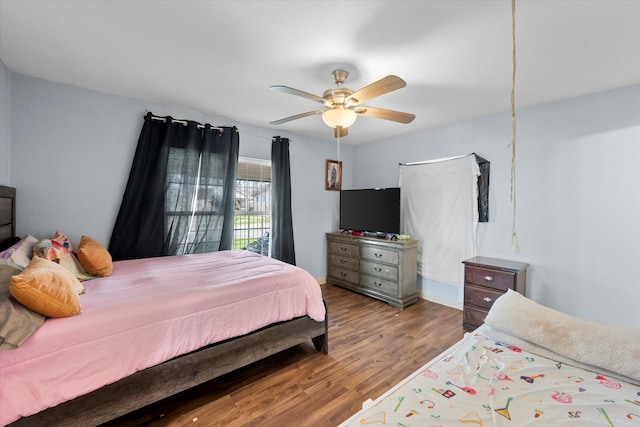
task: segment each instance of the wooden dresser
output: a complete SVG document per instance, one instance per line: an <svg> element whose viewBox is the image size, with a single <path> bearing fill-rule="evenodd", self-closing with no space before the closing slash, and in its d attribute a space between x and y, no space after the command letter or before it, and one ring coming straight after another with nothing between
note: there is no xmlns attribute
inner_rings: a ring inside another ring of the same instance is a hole
<svg viewBox="0 0 640 427"><path fill-rule="evenodd" d="M462 262L465 266L464 287L463 327L468 330L472 330L482 325L486 316L494 301L509 289L516 291L524 295L526 288L526 272L528 264L519 262L483 257L475 257Z"/></svg>
<svg viewBox="0 0 640 427"><path fill-rule="evenodd" d="M415 302L417 298L416 284L417 280L417 253L418 241L413 239L399 240L390 240L371 237L354 236L337 232L327 233L327 283L337 285L381 300L401 309Z"/></svg>

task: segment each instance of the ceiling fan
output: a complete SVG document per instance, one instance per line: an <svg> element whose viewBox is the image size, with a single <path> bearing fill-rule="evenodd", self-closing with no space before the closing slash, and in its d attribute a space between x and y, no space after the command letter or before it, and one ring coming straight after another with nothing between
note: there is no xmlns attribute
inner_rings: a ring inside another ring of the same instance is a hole
<svg viewBox="0 0 640 427"><path fill-rule="evenodd" d="M361 103L401 88L406 87L406 81L394 75L389 75L361 89L355 91L343 86L348 74L345 70L338 69L331 72L337 87L328 89L324 92L322 97L283 85L269 86L274 90L299 96L318 102L327 108L303 113L270 122L271 125L277 125L309 116L321 114L324 122L330 127L334 128L334 134L336 138L346 136L348 132L348 127L352 125L358 116L365 116L388 120L406 124L411 122L416 118L414 114L407 113L374 107L363 106Z"/></svg>

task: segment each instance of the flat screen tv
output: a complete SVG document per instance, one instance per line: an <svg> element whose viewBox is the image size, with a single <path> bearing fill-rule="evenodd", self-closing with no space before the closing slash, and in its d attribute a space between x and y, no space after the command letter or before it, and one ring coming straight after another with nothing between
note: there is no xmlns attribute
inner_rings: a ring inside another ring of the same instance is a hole
<svg viewBox="0 0 640 427"><path fill-rule="evenodd" d="M345 190L340 191L340 210L339 225L340 229L345 230L381 234L400 234L400 188L394 187L392 188L380 188Z"/></svg>

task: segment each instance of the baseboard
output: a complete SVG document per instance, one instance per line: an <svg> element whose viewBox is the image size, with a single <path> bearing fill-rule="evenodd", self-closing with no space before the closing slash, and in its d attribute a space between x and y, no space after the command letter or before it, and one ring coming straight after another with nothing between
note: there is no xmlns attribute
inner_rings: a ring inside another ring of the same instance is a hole
<svg viewBox="0 0 640 427"><path fill-rule="evenodd" d="M457 301L435 295L419 290L418 293L418 298L426 300L446 306L460 310L464 309L463 308L463 304ZM327 284L326 277L321 277L316 279L320 286Z"/></svg>
<svg viewBox="0 0 640 427"><path fill-rule="evenodd" d="M463 308L463 303L448 298L444 298L440 296L434 295L427 292L422 291L418 290L418 297L422 299L426 300L460 310L464 309Z"/></svg>

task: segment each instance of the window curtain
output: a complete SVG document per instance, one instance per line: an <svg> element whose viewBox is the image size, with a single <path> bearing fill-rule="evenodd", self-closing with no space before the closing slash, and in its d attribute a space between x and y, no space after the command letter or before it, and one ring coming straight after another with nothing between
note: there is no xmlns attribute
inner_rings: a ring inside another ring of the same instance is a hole
<svg viewBox="0 0 640 427"><path fill-rule="evenodd" d="M478 222L478 178L480 171L474 155L464 157L411 165L400 165L400 174L402 225L403 232L420 241L418 252L418 273L425 278L445 283L460 285L463 281L463 270L462 261L475 255L476 247L476 230Z"/></svg>
<svg viewBox="0 0 640 427"><path fill-rule="evenodd" d="M148 112L145 117L125 191L109 244L109 250L115 260L131 259L231 249L233 237L233 218L235 202L234 186L237 169L239 139L236 127L214 127L190 121L177 121L170 117L157 117Z"/></svg>
<svg viewBox="0 0 640 427"><path fill-rule="evenodd" d="M271 154L272 160L272 204L271 227L271 246L270 244L271 257L288 263L294 265L296 264L294 243L293 226L291 208L291 186L290 169L289 138L273 137Z"/></svg>

